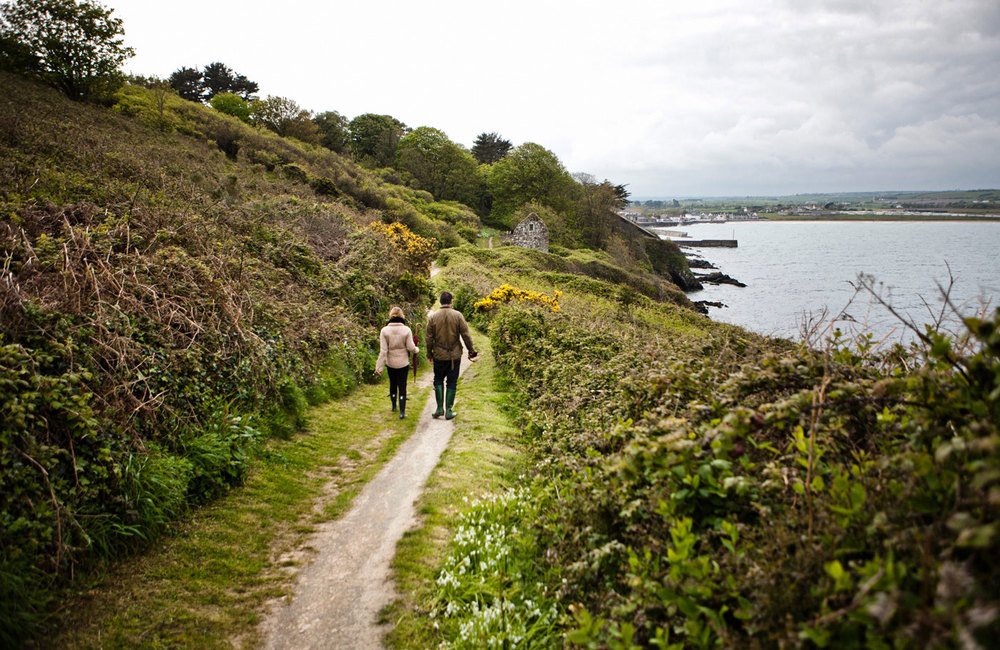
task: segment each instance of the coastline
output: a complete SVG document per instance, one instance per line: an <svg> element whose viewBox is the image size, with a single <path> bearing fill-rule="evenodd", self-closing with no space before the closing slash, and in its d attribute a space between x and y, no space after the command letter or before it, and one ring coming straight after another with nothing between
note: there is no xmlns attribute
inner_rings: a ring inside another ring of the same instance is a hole
<svg viewBox="0 0 1000 650"><path fill-rule="evenodd" d="M749 327L755 331L795 336L804 316L820 314L824 309L839 315L848 304L856 321L868 323L878 336L899 336L885 313L867 293L857 295L859 275L874 277L895 308L906 311L920 324L936 318L941 309L951 312L942 302L942 291L949 291L949 301L967 314L978 314L983 304L994 304L1000 295L995 248L1000 242L1000 222L994 221L781 220L686 227L692 238L730 237L733 232L741 245L736 249L693 249L684 251L694 273L711 273L704 263L711 262L718 270L750 285L746 288L705 284L703 292L688 293L689 300L721 302L728 307L720 311L708 306L711 318Z"/></svg>
<svg viewBox="0 0 1000 650"><path fill-rule="evenodd" d="M881 222L902 221L925 222L995 222L1000 221L1000 214L971 215L954 213L898 214L863 214L841 213L816 215L808 214L780 215L768 213L762 217L757 221L866 221Z"/></svg>

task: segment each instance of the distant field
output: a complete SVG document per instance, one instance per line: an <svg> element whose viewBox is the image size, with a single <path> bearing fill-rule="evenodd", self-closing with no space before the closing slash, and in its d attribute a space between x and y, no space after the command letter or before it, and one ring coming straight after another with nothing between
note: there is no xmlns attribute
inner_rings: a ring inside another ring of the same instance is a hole
<svg viewBox="0 0 1000 650"><path fill-rule="evenodd" d="M979 190L833 193L801 194L785 196L765 196L645 199L633 201L630 208L644 214L679 216L686 213L706 213L716 215L738 212L750 212L766 218L830 220L927 220L1000 219L1000 189L983 189ZM862 211L897 211L901 214L870 214Z"/></svg>
<svg viewBox="0 0 1000 650"><path fill-rule="evenodd" d="M762 212L757 214L762 218L770 220L807 221L1000 221L1000 214L979 211L975 212L970 210L963 214L943 214L930 212L923 214L884 214L852 213L848 212L815 214L805 213L774 213Z"/></svg>

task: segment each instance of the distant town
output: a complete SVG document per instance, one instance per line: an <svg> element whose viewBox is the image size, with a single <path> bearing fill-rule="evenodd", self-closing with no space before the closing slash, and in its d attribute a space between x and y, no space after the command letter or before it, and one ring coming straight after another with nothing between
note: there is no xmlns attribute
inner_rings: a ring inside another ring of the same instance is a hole
<svg viewBox="0 0 1000 650"><path fill-rule="evenodd" d="M620 213L623 217L643 227L666 227L697 223L718 223L761 219L874 220L1000 219L1000 190L971 190L963 191L852 193L808 194L772 197L657 198L632 200Z"/></svg>
<svg viewBox="0 0 1000 650"><path fill-rule="evenodd" d="M627 209L619 212L621 216L643 227L668 227L686 225L697 223L724 223L732 221L746 221L760 219L758 213L747 207L729 212L708 212L696 211L670 216L663 214L651 214L640 211Z"/></svg>

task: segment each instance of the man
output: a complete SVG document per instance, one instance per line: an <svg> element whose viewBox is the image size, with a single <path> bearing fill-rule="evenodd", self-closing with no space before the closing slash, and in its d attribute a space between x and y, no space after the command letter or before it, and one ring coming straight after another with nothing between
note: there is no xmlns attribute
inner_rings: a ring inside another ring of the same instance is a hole
<svg viewBox="0 0 1000 650"><path fill-rule="evenodd" d="M429 315L426 332L426 347L428 355L428 361L432 362L434 374L433 383L436 401L436 409L431 417L438 418L444 415L449 421L457 416L453 409L464 342L470 360L474 360L478 354L474 348L467 324L462 314L452 307L453 295L445 290L440 296L441 308Z"/></svg>

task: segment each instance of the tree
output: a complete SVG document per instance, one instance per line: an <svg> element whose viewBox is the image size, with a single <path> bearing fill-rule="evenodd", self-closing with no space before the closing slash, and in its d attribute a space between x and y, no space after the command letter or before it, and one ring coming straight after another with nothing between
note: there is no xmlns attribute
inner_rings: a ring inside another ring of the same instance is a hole
<svg viewBox="0 0 1000 650"><path fill-rule="evenodd" d="M343 153L347 148L349 141L349 125L347 119L335 111L326 111L313 117L313 121L319 129L321 145L338 153Z"/></svg>
<svg viewBox="0 0 1000 650"><path fill-rule="evenodd" d="M580 187L552 152L535 143L526 143L519 146L488 168L487 183L493 201L490 216L493 225L510 228L510 216L524 204L535 201L565 215L571 214L577 206Z"/></svg>
<svg viewBox="0 0 1000 650"><path fill-rule="evenodd" d="M156 110L156 124L159 129L163 131L170 130L170 126L166 111L167 101L168 96L172 95L173 91L168 82L165 80L154 77L145 78L145 86L150 90Z"/></svg>
<svg viewBox="0 0 1000 650"><path fill-rule="evenodd" d="M254 101L250 106L252 123L267 128L284 137L293 137L308 142L319 143L319 128L312 122L310 112L301 108L295 101L288 98L275 96L269 96L264 100Z"/></svg>
<svg viewBox="0 0 1000 650"><path fill-rule="evenodd" d="M496 132L491 133L481 133L477 138L472 148L471 152L478 162L484 164L491 164L496 162L502 158L512 149L512 145L510 141L501 138Z"/></svg>
<svg viewBox="0 0 1000 650"><path fill-rule="evenodd" d="M395 161L397 145L402 137L408 130L405 124L388 115L381 115L366 113L356 117L349 123L350 139L350 145L352 152L358 160L366 164L381 167L389 166Z"/></svg>
<svg viewBox="0 0 1000 650"><path fill-rule="evenodd" d="M85 0L14 0L0 6L0 45L5 66L20 72L37 76L75 99L94 97L112 90L122 82L121 66L135 51L124 45L124 33L121 20L113 17L113 10Z"/></svg>
<svg viewBox="0 0 1000 650"><path fill-rule="evenodd" d="M258 83L249 80L246 76L237 73L221 62L215 62L207 65L201 70L194 68L182 67L172 73L170 77L170 84L182 98L198 102L209 102L217 95L227 93L234 94L248 102L255 99L255 94L258 90Z"/></svg>
<svg viewBox="0 0 1000 650"><path fill-rule="evenodd" d="M235 94L248 101L252 99L259 88L257 83L251 81L243 75L237 73L221 62L214 62L205 66L203 70L203 80L202 84L205 99L211 100L215 95L226 92Z"/></svg>
<svg viewBox="0 0 1000 650"><path fill-rule="evenodd" d="M429 127L419 127L400 139L397 149L397 169L407 172L412 176L417 187L430 192L439 200L455 200L476 207L482 194L477 162L467 150L452 141L440 130Z"/></svg>
<svg viewBox="0 0 1000 650"><path fill-rule="evenodd" d="M191 101L200 102L204 101L203 77L202 73L195 68L182 67L172 73L169 78L170 85L178 94L181 98Z"/></svg>
<svg viewBox="0 0 1000 650"><path fill-rule="evenodd" d="M628 194L624 185L615 185L606 179L599 184L591 174L577 174L575 177L583 191L579 192L579 206L575 213L574 225L583 241L589 246L595 248L603 248L608 242L610 236L619 220L616 211L626 207Z"/></svg>
<svg viewBox="0 0 1000 650"><path fill-rule="evenodd" d="M249 102L240 96L233 93L221 93L216 95L211 99L210 104L217 111L236 117L247 124L251 123L251 106Z"/></svg>
<svg viewBox="0 0 1000 650"><path fill-rule="evenodd" d="M283 124L281 135L285 137L294 138L312 144L319 144L321 139L321 135L318 128L312 120L310 111L302 110L296 118L287 121Z"/></svg>

